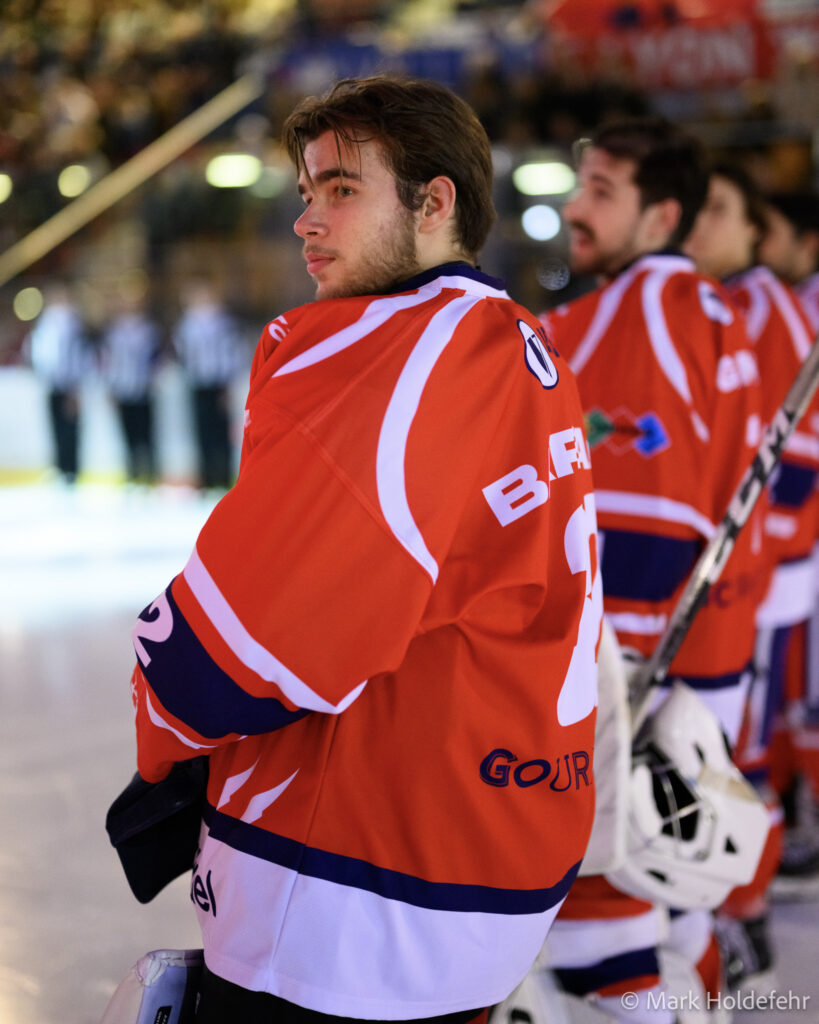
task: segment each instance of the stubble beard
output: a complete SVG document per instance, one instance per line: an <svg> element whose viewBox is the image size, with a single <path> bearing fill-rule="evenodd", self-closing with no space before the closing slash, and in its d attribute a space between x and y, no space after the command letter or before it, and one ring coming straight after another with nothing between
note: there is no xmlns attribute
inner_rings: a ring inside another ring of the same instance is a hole
<svg viewBox="0 0 819 1024"><path fill-rule="evenodd" d="M622 244L616 249L606 250L600 248L597 237L586 225L577 225L587 240L595 244L595 248L591 251L586 250L582 255L577 255L570 250L569 259L570 268L574 274L593 276L603 279L613 279L628 265L641 254L635 250L635 240L633 236L623 240Z"/></svg>
<svg viewBox="0 0 819 1024"><path fill-rule="evenodd" d="M362 256L353 272L336 285L321 293L320 298L340 298L387 293L419 272L420 268L418 261L415 231L415 218L408 209L386 234L373 241L373 246Z"/></svg>

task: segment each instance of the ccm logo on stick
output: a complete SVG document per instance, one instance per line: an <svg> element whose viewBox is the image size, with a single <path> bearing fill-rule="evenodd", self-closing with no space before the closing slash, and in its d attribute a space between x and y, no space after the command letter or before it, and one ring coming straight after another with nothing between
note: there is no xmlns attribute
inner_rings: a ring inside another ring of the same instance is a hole
<svg viewBox="0 0 819 1024"><path fill-rule="evenodd" d="M549 496L549 483L572 473L577 469L590 469L590 456L582 430L576 426L550 435L548 444L549 458L548 482L538 478L536 468L525 463L481 490L491 509L502 526L508 525L546 502Z"/></svg>

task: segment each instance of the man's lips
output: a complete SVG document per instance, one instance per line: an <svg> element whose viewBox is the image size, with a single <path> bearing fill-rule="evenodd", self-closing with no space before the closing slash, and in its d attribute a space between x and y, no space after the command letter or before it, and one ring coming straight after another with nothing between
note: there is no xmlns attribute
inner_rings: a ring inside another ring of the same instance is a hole
<svg viewBox="0 0 819 1024"><path fill-rule="evenodd" d="M569 222L569 232L571 244L590 244L594 242L594 233L586 226L579 223Z"/></svg>
<svg viewBox="0 0 819 1024"><path fill-rule="evenodd" d="M309 251L304 254L307 262L306 268L309 275L313 275L320 272L325 267L335 258L332 255L323 253Z"/></svg>

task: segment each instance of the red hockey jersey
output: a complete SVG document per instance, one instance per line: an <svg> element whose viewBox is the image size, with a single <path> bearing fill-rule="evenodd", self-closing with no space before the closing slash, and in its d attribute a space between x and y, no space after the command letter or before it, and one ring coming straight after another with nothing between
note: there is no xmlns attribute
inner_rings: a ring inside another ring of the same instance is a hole
<svg viewBox="0 0 819 1024"><path fill-rule="evenodd" d="M599 525L605 608L622 644L648 656L653 651L699 553L723 515L741 475L751 460L760 436L759 378L756 360L740 317L717 282L695 273L691 261L675 254L645 255L606 286L552 313L546 321L557 346L576 373L591 447ZM727 566L683 644L670 673L682 677L702 693L731 735L737 732L742 703L739 681L753 654L754 610L763 592L765 569L752 550L760 542L759 529L745 528Z"/></svg>
<svg viewBox="0 0 819 1024"><path fill-rule="evenodd" d="M803 311L807 317L815 338L816 332L819 332L819 272L817 272L798 284L795 289Z"/></svg>
<svg viewBox="0 0 819 1024"><path fill-rule="evenodd" d="M489 1005L502 999L525 975L577 871L590 829L593 801L591 764L596 693L595 651L602 608L590 466L575 381L535 318L511 301L498 282L458 263L422 275L399 294L321 301L290 311L267 326L252 367L240 477L204 526L186 568L140 617L133 635L139 662L134 674L139 769L146 779L160 779L175 760L210 753L209 803L192 888L210 969L231 981L333 1015L390 1019L422 1017Z"/></svg>
<svg viewBox="0 0 819 1024"><path fill-rule="evenodd" d="M809 561L817 538L817 471L819 467L819 399L815 397L786 444L781 463L771 480L770 491L771 507L765 519L766 547L775 565L803 561L804 569L798 577L790 572L786 586L796 615L790 621L800 621L808 617L814 606L814 574ZM764 422L770 422L794 380L813 343L810 325L795 292L766 267L758 266L728 279L726 287L734 302L742 309L765 385L762 392ZM793 588L801 589L801 613L796 610L798 597Z"/></svg>

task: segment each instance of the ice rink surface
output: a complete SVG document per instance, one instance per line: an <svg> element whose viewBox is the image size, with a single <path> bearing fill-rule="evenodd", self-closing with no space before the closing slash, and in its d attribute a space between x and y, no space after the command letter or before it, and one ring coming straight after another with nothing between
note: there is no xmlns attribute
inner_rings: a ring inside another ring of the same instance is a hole
<svg viewBox="0 0 819 1024"><path fill-rule="evenodd" d="M82 485L72 490L45 484L0 490L0 835L0 1024L97 1024L118 981L147 949L198 947L199 936L185 878L178 879L150 904L142 907L132 896L104 830L106 808L136 770L129 679L133 658L129 632L135 617L182 568L214 500L179 487L144 491ZM819 901L776 906L773 927L778 951L778 992L787 998L782 1010L742 1011L733 1016L738 1023L819 1024Z"/></svg>

